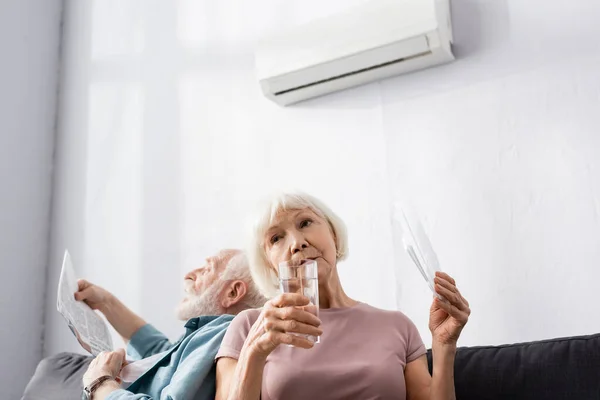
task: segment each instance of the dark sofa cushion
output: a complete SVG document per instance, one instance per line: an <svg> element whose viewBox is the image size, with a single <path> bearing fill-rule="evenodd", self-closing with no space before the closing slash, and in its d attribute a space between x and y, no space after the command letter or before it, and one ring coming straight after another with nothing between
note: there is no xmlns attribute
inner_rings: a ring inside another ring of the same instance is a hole
<svg viewBox="0 0 600 400"><path fill-rule="evenodd" d="M600 400L600 334L595 335L566 338L499 346L471 347L462 347L458 349L455 365L455 380L457 400L568 400ZM82 386L81 379L93 357L70 353L62 353L41 361L27 387L21 400L65 400L81 398ZM427 356L431 373L432 369L431 350Z"/></svg>
<svg viewBox="0 0 600 400"><path fill-rule="evenodd" d="M500 399L523 400L600 400L600 334L594 335L566 338L499 346L475 347L463 347L458 349L455 365L455 381L457 400L485 400ZM431 349L427 354L430 371L432 371Z"/></svg>
<svg viewBox="0 0 600 400"><path fill-rule="evenodd" d="M93 358L94 357L71 353L61 353L56 355L42 360L38 365L34 374L26 388L22 400L60 400L81 399L82 392L83 388L82 383L82 378Z"/></svg>

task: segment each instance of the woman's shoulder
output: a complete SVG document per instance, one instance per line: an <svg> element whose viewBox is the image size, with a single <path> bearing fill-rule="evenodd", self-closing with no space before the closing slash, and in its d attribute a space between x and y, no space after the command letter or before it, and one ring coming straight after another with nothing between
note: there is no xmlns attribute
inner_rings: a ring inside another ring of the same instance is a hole
<svg viewBox="0 0 600 400"><path fill-rule="evenodd" d="M245 340L253 325L260 315L261 309L247 309L237 314L231 322L226 332L221 345L221 349L219 353L219 357L225 356L234 358L238 357Z"/></svg>
<svg viewBox="0 0 600 400"><path fill-rule="evenodd" d="M237 326L244 326L250 328L258 318L263 308L258 308L256 309L247 309L242 311L235 316L232 322L232 325Z"/></svg>
<svg viewBox="0 0 600 400"><path fill-rule="evenodd" d="M407 315L402 312L398 310L393 310L383 309L370 305L366 303L359 303L360 311L380 320L381 322L385 322L403 325L413 325L413 323Z"/></svg>

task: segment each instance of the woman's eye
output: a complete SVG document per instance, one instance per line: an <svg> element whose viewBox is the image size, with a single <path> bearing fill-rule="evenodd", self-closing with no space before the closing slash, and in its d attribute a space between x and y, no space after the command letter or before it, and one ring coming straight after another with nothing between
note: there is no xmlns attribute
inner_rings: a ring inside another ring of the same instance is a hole
<svg viewBox="0 0 600 400"><path fill-rule="evenodd" d="M305 219L307 220L303 220L300 224L300 227L303 228L311 225L312 223L313 222L309 219Z"/></svg>
<svg viewBox="0 0 600 400"><path fill-rule="evenodd" d="M273 235L270 240L270 243L273 244L277 243L280 239L280 236L278 235Z"/></svg>

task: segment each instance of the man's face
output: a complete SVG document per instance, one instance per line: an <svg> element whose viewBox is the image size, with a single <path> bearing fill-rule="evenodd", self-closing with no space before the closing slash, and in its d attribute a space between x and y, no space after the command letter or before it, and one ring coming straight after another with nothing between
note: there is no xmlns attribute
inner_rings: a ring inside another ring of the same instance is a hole
<svg viewBox="0 0 600 400"><path fill-rule="evenodd" d="M238 253L232 250L223 250L217 254L207 258L203 266L192 271L185 276L184 281L184 287L185 295L177 309L177 314L180 319L185 320L202 315L218 315L223 314L225 310L221 307L220 299L223 283L219 278L232 257Z"/></svg>
<svg viewBox="0 0 600 400"><path fill-rule="evenodd" d="M209 288L218 278L228 260L223 260L227 256L220 253L214 256L208 257L205 261L205 265L190 272L184 277L185 290L187 294L194 294L198 295L201 294Z"/></svg>

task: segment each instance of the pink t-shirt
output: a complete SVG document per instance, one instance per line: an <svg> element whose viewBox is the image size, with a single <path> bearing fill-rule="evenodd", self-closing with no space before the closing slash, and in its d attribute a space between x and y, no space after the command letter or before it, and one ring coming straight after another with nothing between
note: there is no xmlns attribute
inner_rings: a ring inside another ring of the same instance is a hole
<svg viewBox="0 0 600 400"><path fill-rule="evenodd" d="M401 312L381 310L360 302L353 307L333 309L321 309L319 315L323 332L320 343L308 350L281 345L270 354L264 367L261 398L265 400L280 400L386 399L405 400L406 396L404 369L406 364L424 355L427 351L413 322ZM259 309L245 311L236 316L227 331L216 358L227 357L238 359L244 342L251 327L261 313Z"/></svg>

